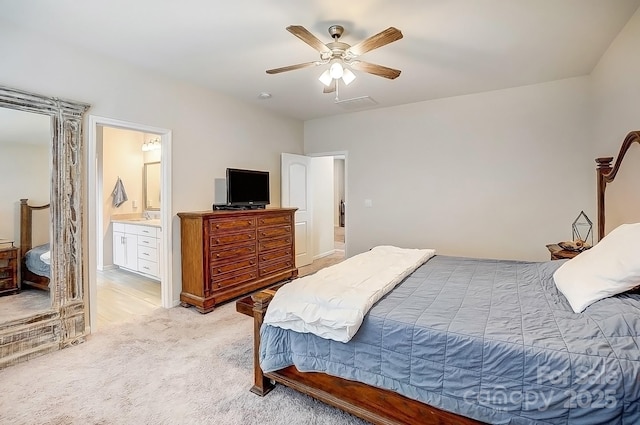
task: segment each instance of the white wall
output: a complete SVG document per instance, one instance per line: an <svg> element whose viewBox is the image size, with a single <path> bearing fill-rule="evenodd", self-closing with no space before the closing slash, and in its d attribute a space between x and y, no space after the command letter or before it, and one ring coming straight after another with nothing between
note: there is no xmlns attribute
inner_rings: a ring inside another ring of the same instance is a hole
<svg viewBox="0 0 640 425"><path fill-rule="evenodd" d="M255 106L237 101L204 88L182 82L127 65L96 54L62 45L32 33L25 33L4 22L0 28L0 48L3 64L0 68L0 80L3 85L92 104L89 114L172 130L172 152L167 153L172 159L172 188L173 259L174 301L179 298L181 276L180 233L177 212L210 209L214 198L214 178L224 178L227 166L271 171L272 207L280 204L280 152L303 153L303 124L296 120L280 117Z"/></svg>
<svg viewBox="0 0 640 425"><path fill-rule="evenodd" d="M592 218L593 193L589 184L594 178L593 160L589 145L588 76L542 84L335 116L305 122L305 154L348 150L347 254L352 256L379 244L434 248L441 254L483 257L541 260L550 258L545 245L570 238L572 222L582 209ZM372 207L365 207L365 199L372 200Z"/></svg>
<svg viewBox="0 0 640 425"><path fill-rule="evenodd" d="M333 215L334 205L334 160L331 156L313 158L311 162L311 184L313 196L312 209L313 207L313 255L315 259L334 253L334 219Z"/></svg>
<svg viewBox="0 0 640 425"><path fill-rule="evenodd" d="M49 203L50 197L50 149L46 146L34 145L23 143L18 144L0 143L0 238L15 240L15 246L19 248L20 236L20 199L27 198L30 205L44 205ZM34 246L48 242L50 222L49 216L50 210L33 211L32 242Z"/></svg>
<svg viewBox="0 0 640 425"><path fill-rule="evenodd" d="M617 157L621 145L628 132L640 130L639 100L640 96L640 56L638 52L640 44L640 8L629 21L600 60L592 73L593 132L594 136L593 157ZM636 144L629 150L622 167L614 183L607 188L606 204L607 208L606 232L622 222L640 221L640 196L638 196L638 183L640 179L640 147Z"/></svg>

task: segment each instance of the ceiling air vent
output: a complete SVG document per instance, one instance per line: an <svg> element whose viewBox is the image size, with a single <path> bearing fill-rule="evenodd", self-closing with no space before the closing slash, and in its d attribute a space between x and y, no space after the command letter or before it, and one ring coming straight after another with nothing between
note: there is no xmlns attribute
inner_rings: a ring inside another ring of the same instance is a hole
<svg viewBox="0 0 640 425"><path fill-rule="evenodd" d="M365 108L377 105L377 102L369 96L363 96L354 98L342 100L337 100L333 103L340 106L344 109L348 110L352 110Z"/></svg>

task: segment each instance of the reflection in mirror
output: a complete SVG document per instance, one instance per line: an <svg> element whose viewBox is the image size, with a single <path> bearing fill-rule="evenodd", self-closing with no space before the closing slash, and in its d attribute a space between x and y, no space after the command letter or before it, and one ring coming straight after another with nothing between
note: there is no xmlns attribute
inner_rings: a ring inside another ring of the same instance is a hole
<svg viewBox="0 0 640 425"><path fill-rule="evenodd" d="M20 249L23 242L20 199L28 198L32 204L41 205L49 204L51 175L50 171L51 155L51 118L46 115L4 108L0 108L0 240L7 241L0 244L0 324L51 309L51 301L48 287L38 289L31 286L23 285L25 270L21 260L26 250ZM39 247L46 259L51 229L50 212L48 208L33 211L31 225L29 230L31 237L29 243L34 247ZM48 265L41 262L40 255L30 254L36 264L42 263L40 274L48 275Z"/></svg>
<svg viewBox="0 0 640 425"><path fill-rule="evenodd" d="M0 321L0 369L7 366L84 341L86 335L84 285L83 223L82 132L83 116L89 105L0 86L0 108L38 114L45 118L50 132L48 151L52 154L43 166L34 160L13 169L6 165L4 179L9 180L13 186L3 189L21 192L9 195L5 194L1 199L11 195L12 214L8 218L3 216L0 221L9 221L1 231L13 234L10 239L16 239L15 212L18 208L17 199L31 197L21 191L30 189L20 185L24 180L44 171L50 188L44 190L44 194L34 194L33 201L50 202L49 212L45 213L52 228L44 231L50 241L49 261L50 265L50 280L47 286L51 308ZM37 244L40 240L34 238L33 243ZM17 272L22 276L22 269ZM21 231L18 236L23 239Z"/></svg>
<svg viewBox="0 0 640 425"><path fill-rule="evenodd" d="M160 184L161 180L161 162L152 162L150 163L145 163L143 170L143 195L145 204L144 206L145 210L156 211L160 211L160 198L161 188Z"/></svg>

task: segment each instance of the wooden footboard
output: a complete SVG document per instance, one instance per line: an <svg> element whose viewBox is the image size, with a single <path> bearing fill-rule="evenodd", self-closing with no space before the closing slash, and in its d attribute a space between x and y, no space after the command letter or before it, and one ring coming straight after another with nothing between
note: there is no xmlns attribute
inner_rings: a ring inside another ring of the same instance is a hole
<svg viewBox="0 0 640 425"><path fill-rule="evenodd" d="M293 365L277 371L264 374L259 364L260 330L268 306L273 296L273 292L264 291L253 295L254 339L254 384L250 391L256 394L264 396L279 383L375 424L394 425L392 424L462 425L483 424L477 421L448 412L439 409L406 397L391 391L321 373L311 372L299 372Z"/></svg>
<svg viewBox="0 0 640 425"><path fill-rule="evenodd" d="M23 258L21 266L21 273L22 285L26 285L42 290L48 291L49 289L50 279L44 276L41 276L31 272L28 269Z"/></svg>

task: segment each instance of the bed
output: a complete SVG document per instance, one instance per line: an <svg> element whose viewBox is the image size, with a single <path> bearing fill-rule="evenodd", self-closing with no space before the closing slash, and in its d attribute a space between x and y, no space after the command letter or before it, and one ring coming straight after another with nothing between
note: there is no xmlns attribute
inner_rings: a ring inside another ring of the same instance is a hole
<svg viewBox="0 0 640 425"><path fill-rule="evenodd" d="M448 257L436 255L418 268L378 302L366 315L359 330L349 342L343 343L262 324L274 292L262 292L254 295L254 394L265 395L278 382L374 423L389 424L563 423L640 423L640 293L628 291L588 304L577 314L574 297L560 292L561 270L571 270L573 259L537 263ZM604 197L606 185L612 182L629 147L640 140L640 132L632 132L626 138L614 166L611 158L597 158L599 237L604 237ZM607 246L606 238L589 251L592 259L599 249ZM585 262L589 260L586 252L574 259ZM614 242L617 229L606 236Z"/></svg>
<svg viewBox="0 0 640 425"><path fill-rule="evenodd" d="M50 256L50 244L45 244L39 245L35 247L32 246L33 234L33 211L42 210L49 208L50 204L38 206L32 206L28 204L28 199L20 199L20 241L21 263L21 274L22 284L34 288L48 291L50 282L50 265L48 259Z"/></svg>

